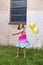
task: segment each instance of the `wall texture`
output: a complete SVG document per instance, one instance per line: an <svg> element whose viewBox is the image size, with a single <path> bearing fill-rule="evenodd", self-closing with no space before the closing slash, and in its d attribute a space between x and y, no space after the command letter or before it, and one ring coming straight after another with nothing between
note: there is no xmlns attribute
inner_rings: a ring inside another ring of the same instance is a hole
<svg viewBox="0 0 43 65"><path fill-rule="evenodd" d="M27 3L28 7L28 9L31 10L37 10L41 11L39 10L43 11L43 0L27 0L28 5Z"/></svg>
<svg viewBox="0 0 43 65"><path fill-rule="evenodd" d="M9 19L10 13L9 15L10 5L10 0L0 0L0 45L7 45L8 43L8 25Z"/></svg>
<svg viewBox="0 0 43 65"><path fill-rule="evenodd" d="M43 45L43 29L42 31L43 25L43 0L28 0L27 3L27 27L26 25L27 30L26 28L28 35L28 40L29 38L32 45L34 48L37 47L41 48ZM36 35L36 37L38 40L36 42L35 35L32 31L31 31L29 27L28 27L31 22L32 22L36 25L37 29L38 27L40 31L38 35Z"/></svg>
<svg viewBox="0 0 43 65"><path fill-rule="evenodd" d="M0 11L8 11L9 9L9 1L11 0L0 0Z"/></svg>
<svg viewBox="0 0 43 65"><path fill-rule="evenodd" d="M31 47L38 48L36 47L41 48L42 45L43 47L43 29L42 31L43 25L43 0L27 0L27 18L26 31L27 35L28 33L27 37L30 43L31 43L30 47ZM1 0L0 3L0 45L9 45L7 44L11 45L15 45L16 42L17 44L17 36L12 36L13 33L17 32L17 26L15 25L8 25L8 24L10 20L10 0ZM34 22L36 26L37 27L38 27L40 31L38 35L36 37L38 39L36 43L35 35L32 33L32 32L29 27L29 23L32 23L30 22Z"/></svg>

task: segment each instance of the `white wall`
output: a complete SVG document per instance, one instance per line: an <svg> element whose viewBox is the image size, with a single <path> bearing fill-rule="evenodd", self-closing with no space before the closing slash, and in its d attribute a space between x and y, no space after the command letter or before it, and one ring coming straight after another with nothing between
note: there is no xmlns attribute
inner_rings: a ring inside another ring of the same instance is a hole
<svg viewBox="0 0 43 65"><path fill-rule="evenodd" d="M0 3L0 45L7 45L8 43L8 25L9 19L10 13L9 15L10 9L10 0L1 0Z"/></svg>
<svg viewBox="0 0 43 65"><path fill-rule="evenodd" d="M1 11L0 14L0 44L6 44L6 41L8 44L8 27L9 17L8 12L4 11Z"/></svg>
<svg viewBox="0 0 43 65"><path fill-rule="evenodd" d="M27 34L28 40L29 40L31 44L30 47L38 48L36 47L41 48L43 45L43 0L27 0L27 27L26 25L27 30L26 28ZM39 34L36 35L36 39L35 37L35 34L33 33L29 27L29 25L32 21L40 31L39 30ZM37 41L35 40L38 39Z"/></svg>
<svg viewBox="0 0 43 65"><path fill-rule="evenodd" d="M28 12L27 10L27 28L26 26L27 29L26 30L28 34L29 35L27 35L29 40L32 45L32 47L39 47L39 48L43 45L42 41L43 43L43 11L33 11L29 10ZM36 38L38 38L37 43L35 40L35 35L31 30L29 27L29 25L32 21L33 22L39 30L40 30L38 35L36 35Z"/></svg>
<svg viewBox="0 0 43 65"><path fill-rule="evenodd" d="M26 30L28 39L30 42L31 43L30 47L32 47L36 48L37 47L41 48L41 47L43 44L43 43L40 42L43 42L43 29L42 31L43 27L43 12L41 6L40 8L39 6L40 2L39 5L37 2L37 4L39 8L36 7L36 2L35 4L36 0L35 1L33 0L28 0L27 5L27 19ZM18 39L14 37L12 37L12 33L14 32L14 27L16 31L16 28L17 30L16 26L12 25L9 26L8 24L10 15L9 12L10 12L9 8L10 10L10 0L8 0L7 5L8 6L7 10L5 6L3 10L3 8L1 8L0 13L0 45L5 45L9 44L13 45L18 41L14 41ZM34 22L36 26L37 27L38 27L40 31L38 35L36 36L38 39L36 43L35 35L34 35L29 27L29 23L32 23L30 22ZM39 0L38 1L39 3ZM41 3L42 3L42 2L41 1ZM3 7L3 6L2 5L2 7ZM40 9L41 8L41 11ZM5 10L4 11L4 9L5 9ZM36 9L37 9L37 10L36 11Z"/></svg>

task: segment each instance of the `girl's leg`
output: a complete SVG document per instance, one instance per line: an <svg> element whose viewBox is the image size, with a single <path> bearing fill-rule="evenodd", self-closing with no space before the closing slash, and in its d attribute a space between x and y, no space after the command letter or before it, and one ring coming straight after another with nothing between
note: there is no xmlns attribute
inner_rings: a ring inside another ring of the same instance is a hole
<svg viewBox="0 0 43 65"><path fill-rule="evenodd" d="M20 52L20 48L18 48L17 52L17 56L15 57L18 57Z"/></svg>
<svg viewBox="0 0 43 65"><path fill-rule="evenodd" d="M26 56L26 49L24 47L23 51L24 55L24 59Z"/></svg>

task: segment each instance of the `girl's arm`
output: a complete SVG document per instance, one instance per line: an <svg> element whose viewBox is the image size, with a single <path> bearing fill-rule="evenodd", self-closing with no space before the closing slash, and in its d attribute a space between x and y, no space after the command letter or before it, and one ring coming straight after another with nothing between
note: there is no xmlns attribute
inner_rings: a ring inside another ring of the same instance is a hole
<svg viewBox="0 0 43 65"><path fill-rule="evenodd" d="M17 35L25 30L23 29L21 30L17 33L16 33L12 35Z"/></svg>
<svg viewBox="0 0 43 65"><path fill-rule="evenodd" d="M14 33L16 34L12 34L14 35L18 35L20 33Z"/></svg>

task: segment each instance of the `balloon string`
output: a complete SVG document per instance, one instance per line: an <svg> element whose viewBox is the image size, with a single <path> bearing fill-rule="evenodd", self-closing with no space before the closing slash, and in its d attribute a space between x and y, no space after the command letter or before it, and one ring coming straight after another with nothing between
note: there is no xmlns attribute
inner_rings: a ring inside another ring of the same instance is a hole
<svg viewBox="0 0 43 65"><path fill-rule="evenodd" d="M36 43L38 39L36 35L35 36L35 41Z"/></svg>

